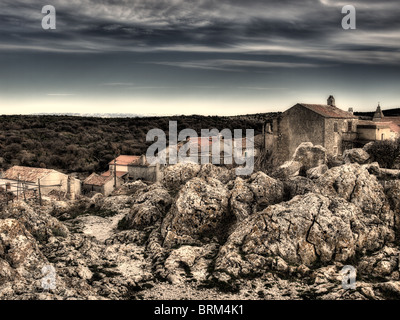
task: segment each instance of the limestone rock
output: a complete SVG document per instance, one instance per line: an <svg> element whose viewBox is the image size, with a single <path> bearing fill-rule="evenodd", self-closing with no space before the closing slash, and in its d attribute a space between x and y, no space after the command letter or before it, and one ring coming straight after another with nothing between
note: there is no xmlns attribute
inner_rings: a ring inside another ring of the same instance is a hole
<svg viewBox="0 0 400 320"><path fill-rule="evenodd" d="M202 164L199 172L196 176L200 178L210 178L208 177L214 178L220 181L224 184L228 183L230 181L235 179L236 177L235 171L234 169L230 169L230 170L224 167L218 166L216 166L212 164L204 164L203 166Z"/></svg>
<svg viewBox="0 0 400 320"><path fill-rule="evenodd" d="M370 156L364 149L360 148L355 148L353 149L345 150L343 154L344 162L347 163L352 163L365 164L370 158Z"/></svg>
<svg viewBox="0 0 400 320"><path fill-rule="evenodd" d="M133 182L128 182L124 184L120 187L114 190L112 194L115 195L133 195L140 190L146 188L147 186L148 185L141 180L138 180Z"/></svg>
<svg viewBox="0 0 400 320"><path fill-rule="evenodd" d="M206 256L215 249L215 245L212 244L201 247L189 246L183 246L177 249L173 250L165 261L165 267L168 273L167 279L171 275L175 276L169 279L174 283L182 282L186 280L191 281L194 279L197 281L202 281L206 279L208 274L208 268L211 261Z"/></svg>
<svg viewBox="0 0 400 320"><path fill-rule="evenodd" d="M276 179L270 177L262 172L257 172L252 175L249 180L249 189L253 192L257 204L260 208L264 208L269 205L281 202L283 200L284 192L284 187L282 182Z"/></svg>
<svg viewBox="0 0 400 320"><path fill-rule="evenodd" d="M7 209L0 212L0 218L12 218L17 220L24 225L27 230L40 242L46 242L50 237L55 236L67 237L69 233L68 229L57 219L51 216L47 213L45 209L40 209L40 207L32 207L23 201L19 201L12 206Z"/></svg>
<svg viewBox="0 0 400 320"><path fill-rule="evenodd" d="M302 171L306 172L306 171L310 169L327 163L327 153L326 149L318 145L314 146L311 142L304 142L299 145L296 150L292 158L292 161L300 162L302 165Z"/></svg>
<svg viewBox="0 0 400 320"><path fill-rule="evenodd" d="M387 230L370 223L358 207L340 198L328 198L317 194L309 193L303 196L297 196L290 201L271 206L241 222L221 248L216 261L215 270L224 270L236 276L241 274L262 273L266 270L276 268L280 257L286 264L311 266L318 261L327 264L333 261L343 262L358 253L362 253L368 250L377 250L384 245ZM382 224L377 216L376 222Z"/></svg>
<svg viewBox="0 0 400 320"><path fill-rule="evenodd" d="M298 176L303 166L301 162L290 160L292 161L287 161L276 169L273 174L274 177L281 179L286 179L292 177Z"/></svg>
<svg viewBox="0 0 400 320"><path fill-rule="evenodd" d="M325 164L307 170L306 175L309 179L317 179L323 175L329 169L327 165Z"/></svg>
<svg viewBox="0 0 400 320"><path fill-rule="evenodd" d="M196 177L200 170L201 166L197 164L191 163L179 163L175 165L169 166L164 170L163 175L162 184L169 190L179 190L181 186L194 177Z"/></svg>
<svg viewBox="0 0 400 320"><path fill-rule="evenodd" d="M231 191L229 203L232 211L235 216L237 221L241 221L245 219L254 212L256 208L255 201L255 197L253 192L250 187L242 178L239 177L234 180L233 187ZM253 188L255 187L253 184Z"/></svg>
<svg viewBox="0 0 400 320"><path fill-rule="evenodd" d="M394 280L400 280L399 275L400 267L399 269L400 250L396 247L392 245L387 245L380 250L376 252L369 256L362 257L360 261L357 266L357 272L364 278L375 280L379 279Z"/></svg>
<svg viewBox="0 0 400 320"><path fill-rule="evenodd" d="M374 175L370 175L366 168L357 164L348 164L338 167L332 168L317 180L316 183L321 193L326 196L333 197L340 197L352 203L361 209L364 214L364 221L371 225L376 225L381 231L387 241L393 241L393 234L392 229L394 225L394 214L390 207L385 195L383 188Z"/></svg>
<svg viewBox="0 0 400 320"><path fill-rule="evenodd" d="M149 187L140 191L140 193L135 199L129 214L124 217L120 224L123 229L136 229L141 230L147 227L152 226L165 215L172 203L172 198L168 192L159 182Z"/></svg>
<svg viewBox="0 0 400 320"><path fill-rule="evenodd" d="M311 180L305 177L297 176L298 177L293 177L285 180L283 181L284 185L285 194L286 198L291 199L298 195L303 195L310 192L314 192L315 188L315 183Z"/></svg>
<svg viewBox="0 0 400 320"><path fill-rule="evenodd" d="M27 275L31 272L41 273L37 269L38 265L43 264L47 262L45 258L40 251L35 240L21 223L14 219L0 219L0 259L7 262L9 266L15 269L20 273Z"/></svg>
<svg viewBox="0 0 400 320"><path fill-rule="evenodd" d="M205 180L198 178L194 178L188 181L180 191L171 209L166 216L163 222L161 230L161 234L164 240L164 247L171 247L178 244L198 243L203 239L216 237L220 239L225 236L227 225L232 221L232 217L228 211L228 205L229 193L226 187L218 180L211 178Z"/></svg>

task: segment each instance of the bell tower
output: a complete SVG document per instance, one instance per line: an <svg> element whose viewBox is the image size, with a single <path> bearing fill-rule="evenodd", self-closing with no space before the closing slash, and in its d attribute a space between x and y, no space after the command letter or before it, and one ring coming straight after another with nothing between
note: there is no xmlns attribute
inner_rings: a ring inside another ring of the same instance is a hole
<svg viewBox="0 0 400 320"><path fill-rule="evenodd" d="M373 121L379 122L380 121L384 118L384 116L379 103L378 104L378 105L373 117Z"/></svg>
<svg viewBox="0 0 400 320"><path fill-rule="evenodd" d="M335 99L331 94L327 100L327 105L331 106L335 106Z"/></svg>

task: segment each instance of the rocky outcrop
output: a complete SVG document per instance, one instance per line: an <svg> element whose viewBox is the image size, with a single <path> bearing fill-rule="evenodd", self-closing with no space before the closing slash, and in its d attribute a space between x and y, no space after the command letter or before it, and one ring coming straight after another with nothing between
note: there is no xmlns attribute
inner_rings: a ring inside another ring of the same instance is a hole
<svg viewBox="0 0 400 320"><path fill-rule="evenodd" d="M230 208L236 218L236 221L241 221L245 219L256 211L257 206L255 202L255 196L252 190L248 184L243 179L238 177L234 181L230 196L229 202Z"/></svg>
<svg viewBox="0 0 400 320"><path fill-rule="evenodd" d="M293 177L285 180L283 181L285 193L285 200L289 200L293 198L298 195L303 195L315 191L315 184L312 180L305 177L297 176L298 177Z"/></svg>
<svg viewBox="0 0 400 320"><path fill-rule="evenodd" d="M367 163L370 158L370 156L364 149L360 148L355 148L353 149L349 149L344 151L343 156L344 162L347 163L354 163L363 164Z"/></svg>
<svg viewBox="0 0 400 320"><path fill-rule="evenodd" d="M325 164L307 170L306 174L307 178L312 179L317 179L323 175L329 169L327 165Z"/></svg>
<svg viewBox="0 0 400 320"><path fill-rule="evenodd" d="M179 163L175 165L169 166L164 170L163 174L163 178L161 182L167 190L178 190L188 181L196 176L200 172L201 166L197 164L191 163Z"/></svg>
<svg viewBox="0 0 400 320"><path fill-rule="evenodd" d="M170 207L172 202L172 198L166 189L161 184L157 183L149 187L141 190L136 196L129 213L121 221L119 225L121 229L135 229L142 230L153 225L158 221L163 218Z"/></svg>
<svg viewBox="0 0 400 320"><path fill-rule="evenodd" d="M340 197L360 208L364 215L364 219L369 219L369 224L374 225L378 225L387 241L393 240L393 232L391 232L394 225L394 215L385 196L383 188L374 175L371 175L366 168L357 164L347 164L342 166L333 168L328 171L316 181L320 194L331 197Z"/></svg>
<svg viewBox="0 0 400 320"><path fill-rule="evenodd" d="M302 164L300 162L291 160L292 161L287 161L276 169L273 173L273 176L278 179L286 179L292 177L298 176L299 175L302 168Z"/></svg>
<svg viewBox="0 0 400 320"><path fill-rule="evenodd" d="M344 262L355 255L378 249L384 245L389 229L371 223L371 217L366 217L361 210L354 205L338 197L330 198L317 194L309 193L303 196L297 196L290 201L272 206L250 217L238 225L220 250L215 267L216 271L222 270L227 273L235 276L256 273L263 273L267 270L276 269L283 271L287 270L290 265L298 266L302 265L311 266L318 262L327 264L332 261ZM383 224L378 215L374 215L375 223Z"/></svg>
<svg viewBox="0 0 400 320"><path fill-rule="evenodd" d="M10 218L18 220L34 237L37 241L42 242L46 242L49 238L54 236L67 237L69 233L68 229L57 219L49 215L45 210L41 210L40 207L32 207L23 201L19 201L12 206L7 209L0 212L0 219L5 219Z"/></svg>
<svg viewBox="0 0 400 320"><path fill-rule="evenodd" d="M164 240L163 246L167 247L171 247L175 245L199 243L203 241L207 242L214 237L221 239L225 237L228 225L231 223L233 217L228 210L228 205L229 193L226 187L218 180L211 178L205 180L198 178L194 178L188 181L180 191L171 209L166 216L163 222L161 230L161 234Z"/></svg>
<svg viewBox="0 0 400 320"><path fill-rule="evenodd" d="M310 169L327 163L327 153L326 149L318 145L314 146L311 142L304 142L299 145L294 154L291 160L298 162L302 164L301 171L305 172Z"/></svg>
<svg viewBox="0 0 400 320"><path fill-rule="evenodd" d="M213 178L218 180L225 184L230 181L236 179L235 169L229 169L222 167L209 164L200 165L192 163L178 163L178 164L167 167L164 171L162 183L168 190L179 190L186 182L195 177L202 178L202 179L209 178Z"/></svg>
<svg viewBox="0 0 400 320"><path fill-rule="evenodd" d="M278 203L282 201L284 196L284 187L282 182L276 179L270 177L262 172L257 172L252 175L249 180L249 189L253 192L258 208L264 208L272 204Z"/></svg>
<svg viewBox="0 0 400 320"><path fill-rule="evenodd" d="M400 185L396 173L387 173L375 163L349 163L329 169L323 164L304 170L324 160L322 153L312 156L314 148L307 144L292 162L297 164L297 173L284 175L284 180L258 171L249 177L235 177L234 170L208 165L185 164L168 167L166 177L162 182L149 185L139 182L126 184L123 190L109 197L100 195L75 201L62 201L50 200L42 206L17 202L4 207L0 213L0 299L127 299L163 297L233 299L391 299L400 297L399 249L395 241L394 230L399 231ZM341 285L343 265L353 265L357 271L357 290L344 290ZM42 269L44 265L55 267L57 284L55 289L44 290L42 286ZM379 182L390 176L392 181Z"/></svg>

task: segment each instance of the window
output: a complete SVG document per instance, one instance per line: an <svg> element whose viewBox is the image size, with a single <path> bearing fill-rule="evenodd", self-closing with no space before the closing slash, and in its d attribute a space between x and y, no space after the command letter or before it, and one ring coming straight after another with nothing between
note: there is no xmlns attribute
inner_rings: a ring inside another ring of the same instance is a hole
<svg viewBox="0 0 400 320"><path fill-rule="evenodd" d="M384 134L381 135L381 140L384 140Z"/></svg>
<svg viewBox="0 0 400 320"><path fill-rule="evenodd" d="M338 132L338 124L336 121L334 124L334 132Z"/></svg>
<svg viewBox="0 0 400 320"><path fill-rule="evenodd" d="M352 121L349 121L348 124L348 132L352 132Z"/></svg>

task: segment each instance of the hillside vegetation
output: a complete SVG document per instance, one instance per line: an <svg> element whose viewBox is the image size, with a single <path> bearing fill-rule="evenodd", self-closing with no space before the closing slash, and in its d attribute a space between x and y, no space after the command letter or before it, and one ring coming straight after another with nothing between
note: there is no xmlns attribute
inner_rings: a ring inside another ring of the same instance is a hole
<svg viewBox="0 0 400 320"><path fill-rule="evenodd" d="M201 129L254 129L256 134L261 133L263 122L276 114L273 113L229 117L205 116L194 115L188 116L158 117L115 118L100 118L50 115L30 116L20 115L0 116L0 168L6 169L13 165L18 165L58 169L67 172L88 172L105 170L108 162L120 154L143 154L151 143L146 141L146 135L149 130L155 128L162 129L168 135L169 121L177 121L179 131L186 128L191 128L200 134Z"/></svg>

